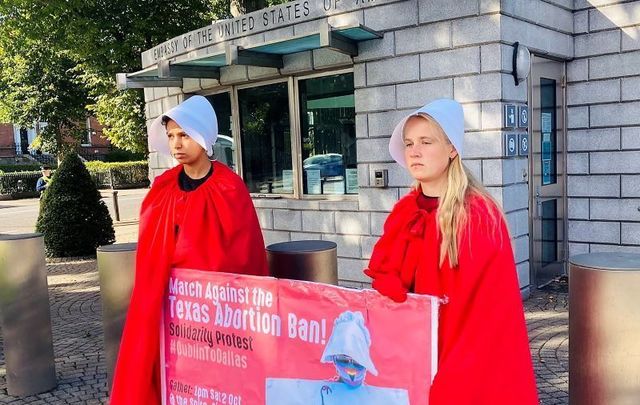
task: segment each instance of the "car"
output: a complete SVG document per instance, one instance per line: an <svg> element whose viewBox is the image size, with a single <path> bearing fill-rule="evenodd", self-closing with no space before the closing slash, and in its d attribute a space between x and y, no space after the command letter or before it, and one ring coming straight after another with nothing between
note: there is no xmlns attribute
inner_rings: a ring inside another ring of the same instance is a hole
<svg viewBox="0 0 640 405"><path fill-rule="evenodd" d="M340 176L344 176L344 169L343 158L341 154L333 153L316 155L306 158L303 162L303 170L320 170L320 176L323 178Z"/></svg>
<svg viewBox="0 0 640 405"><path fill-rule="evenodd" d="M234 150L234 143L233 138L223 135L218 135L217 140L213 147L214 155L216 160L228 166L233 170L235 169L233 156Z"/></svg>

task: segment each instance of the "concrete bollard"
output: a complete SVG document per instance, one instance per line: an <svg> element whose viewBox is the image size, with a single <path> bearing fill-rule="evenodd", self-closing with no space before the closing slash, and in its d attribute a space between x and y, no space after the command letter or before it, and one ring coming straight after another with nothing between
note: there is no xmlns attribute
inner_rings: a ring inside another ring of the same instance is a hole
<svg viewBox="0 0 640 405"><path fill-rule="evenodd" d="M43 236L39 234L22 234L18 235L0 235L0 323L4 340L4 351L7 373L7 390L9 395L23 397L49 391L57 386L51 325L50 307L48 290Z"/></svg>
<svg viewBox="0 0 640 405"><path fill-rule="evenodd" d="M97 263L99 275L103 322L108 389L110 390L113 379L113 375L117 359L120 343L135 277L135 260L137 243L126 243L102 246L97 249Z"/></svg>

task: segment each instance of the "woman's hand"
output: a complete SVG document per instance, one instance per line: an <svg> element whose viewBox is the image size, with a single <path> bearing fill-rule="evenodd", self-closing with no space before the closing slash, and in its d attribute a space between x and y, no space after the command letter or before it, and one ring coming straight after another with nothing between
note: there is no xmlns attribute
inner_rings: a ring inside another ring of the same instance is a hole
<svg viewBox="0 0 640 405"><path fill-rule="evenodd" d="M367 269L363 272L368 276L373 278L372 287L381 294L386 296L396 302L401 303L406 301L408 289L405 288L398 275L387 273L376 273L369 269Z"/></svg>

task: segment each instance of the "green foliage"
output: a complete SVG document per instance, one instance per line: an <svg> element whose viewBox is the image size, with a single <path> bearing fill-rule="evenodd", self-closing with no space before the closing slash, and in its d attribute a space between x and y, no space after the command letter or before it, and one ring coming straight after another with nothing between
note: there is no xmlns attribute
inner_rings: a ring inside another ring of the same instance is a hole
<svg viewBox="0 0 640 405"><path fill-rule="evenodd" d="M148 174L148 161L126 162L109 162L93 161L91 162L86 162L85 165L89 171L96 185L100 188L105 188L109 187L115 189L135 188L148 187L149 183Z"/></svg>
<svg viewBox="0 0 640 405"><path fill-rule="evenodd" d="M10 173L15 172L39 171L41 166L40 165L36 165L28 164L30 165L23 164L19 164L21 165L0 165L0 172Z"/></svg>
<svg viewBox="0 0 640 405"><path fill-rule="evenodd" d="M30 127L36 122L48 122L49 126L38 137L36 145L46 152L64 154L63 146L71 142L68 149L73 149L84 132L84 120L88 112L94 114L104 126L103 134L116 147L133 152L146 153L144 101L142 92L135 90L120 92L115 89L115 73L131 72L141 68L140 53L169 39L209 24L214 20L230 17L231 0L1 0L0 5L0 121L11 122ZM237 0L238 6L248 12L286 2L283 0Z"/></svg>
<svg viewBox="0 0 640 405"><path fill-rule="evenodd" d="M30 127L35 122L45 121L50 124L40 135L37 143L44 151L65 153L61 148L69 140L73 141L81 138L87 112L94 114L105 127L103 133L115 146L134 152L144 152L146 144L143 92L138 91L116 92L114 73L135 71L141 68L140 55L143 51L169 39L210 23L211 0L2 0L0 4L0 114L2 121L13 122Z"/></svg>
<svg viewBox="0 0 640 405"><path fill-rule="evenodd" d="M148 168L148 164L147 161L141 161L119 162L112 162L94 161L90 161L84 163L87 168L90 172L95 171L108 171L109 169L118 168L144 166Z"/></svg>
<svg viewBox="0 0 640 405"><path fill-rule="evenodd" d="M6 39L0 42L0 46L5 52L0 52L0 98L3 104L3 113L6 122L12 122L22 126L31 127L36 122L44 121L49 123L40 134L42 141L42 149L47 152L56 154L62 152L63 138L70 140L72 145L80 139L83 131L81 127L86 116L85 103L87 92L78 82L78 76L74 72L75 63L66 52L59 52L51 48L44 41L26 41L25 48L18 49L13 46L7 46Z"/></svg>
<svg viewBox="0 0 640 405"><path fill-rule="evenodd" d="M212 20L215 20L227 18L232 18L231 11L232 3L235 3L234 6L245 13L249 13L258 10L275 5L286 3L289 0L234 0L236 1L228 0L211 0L211 10L209 14Z"/></svg>
<svg viewBox="0 0 640 405"><path fill-rule="evenodd" d="M8 196L13 199L35 197L39 194L36 190L36 185L37 181L42 175L40 171L31 171L19 172L3 173L0 169L0 196Z"/></svg>
<svg viewBox="0 0 640 405"><path fill-rule="evenodd" d="M11 122L10 115L10 111L6 104L0 98L0 122L4 123Z"/></svg>
<svg viewBox="0 0 640 405"><path fill-rule="evenodd" d="M117 91L115 85L115 81L104 78L102 79L111 83L111 87L102 91L93 91L95 102L87 107L103 125L103 135L116 147L133 153L142 154L147 152L146 124L144 118L144 102L143 93L135 90Z"/></svg>
<svg viewBox="0 0 640 405"><path fill-rule="evenodd" d="M135 153L124 150L115 149L111 151L106 155L104 160L107 162L123 162L144 161L147 159L147 153Z"/></svg>
<svg viewBox="0 0 640 405"><path fill-rule="evenodd" d="M35 230L44 234L45 249L48 257L62 257L95 255L95 249L99 246L113 243L115 239L112 221L105 203L100 199L100 195L87 169L80 159L76 154L67 154L53 177L50 185L44 193L41 202L40 211Z"/></svg>

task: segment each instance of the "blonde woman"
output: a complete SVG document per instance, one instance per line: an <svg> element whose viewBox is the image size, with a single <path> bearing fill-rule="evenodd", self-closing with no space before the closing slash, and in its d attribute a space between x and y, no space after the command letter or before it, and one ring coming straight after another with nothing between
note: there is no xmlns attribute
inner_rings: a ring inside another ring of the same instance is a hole
<svg viewBox="0 0 640 405"><path fill-rule="evenodd" d="M415 188L395 205L384 225L384 234L375 246L366 274L372 278L372 288L398 302L406 300L407 292L439 296L443 302L439 315L438 368L430 393L430 405L465 405L538 404L537 395L520 293L508 229L502 212L486 191L463 166L460 155L463 149L464 117L461 105L454 100L443 99L434 101L406 117L396 126L389 144L390 155L416 179Z"/></svg>

